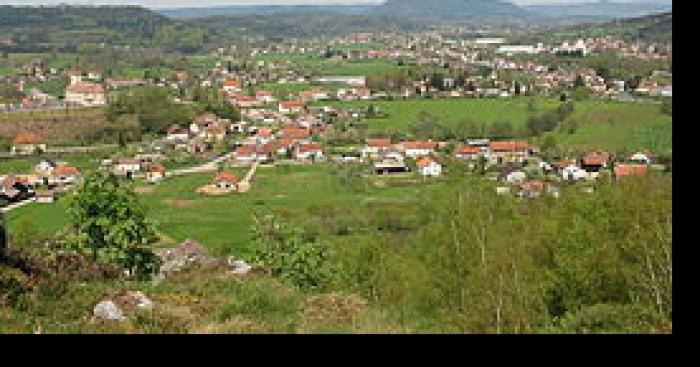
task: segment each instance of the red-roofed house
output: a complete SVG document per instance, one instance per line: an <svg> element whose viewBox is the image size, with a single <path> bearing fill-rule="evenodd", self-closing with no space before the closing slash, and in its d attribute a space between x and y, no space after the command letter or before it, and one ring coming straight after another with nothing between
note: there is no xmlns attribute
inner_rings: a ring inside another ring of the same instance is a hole
<svg viewBox="0 0 700 367"><path fill-rule="evenodd" d="M310 130L308 129L296 127L283 127L280 131L280 137L289 139L298 140L304 140L310 138Z"/></svg>
<svg viewBox="0 0 700 367"><path fill-rule="evenodd" d="M147 170L146 174L146 178L147 182L152 183L156 183L162 180L165 176L166 171L165 167L159 164L155 165L153 165Z"/></svg>
<svg viewBox="0 0 700 367"><path fill-rule="evenodd" d="M401 145L404 150L405 155L412 158L416 158L422 156L426 156L434 154L438 146L438 143L430 141L410 141L401 143Z"/></svg>
<svg viewBox="0 0 700 367"><path fill-rule="evenodd" d="M438 163L432 158L428 156L419 158L416 162L416 165L419 173L424 176L440 176L442 167L439 163Z"/></svg>
<svg viewBox="0 0 700 367"><path fill-rule="evenodd" d="M362 149L361 153L363 157L373 157L378 155L391 149L392 144L390 139L367 139L366 146Z"/></svg>
<svg viewBox="0 0 700 367"><path fill-rule="evenodd" d="M239 180L233 173L227 172L219 172L214 178L212 182L213 186L220 189L236 189Z"/></svg>
<svg viewBox="0 0 700 367"><path fill-rule="evenodd" d="M88 82L77 82L79 83L72 84L66 87L65 92L65 102L70 105L89 106L95 106L104 105L106 102L104 89L102 85Z"/></svg>
<svg viewBox="0 0 700 367"><path fill-rule="evenodd" d="M295 158L301 160L314 160L319 159L323 157L323 152L319 144L315 143L310 143L306 144L300 144L297 148L295 152Z"/></svg>
<svg viewBox="0 0 700 367"><path fill-rule="evenodd" d="M295 113L301 113L305 109L306 105L304 102L300 101L283 101L279 103L279 112L282 113L286 114Z"/></svg>
<svg viewBox="0 0 700 367"><path fill-rule="evenodd" d="M228 80L224 82L223 86L223 90L226 92L233 93L242 91L241 84L239 81L233 80Z"/></svg>
<svg viewBox="0 0 700 367"><path fill-rule="evenodd" d="M256 91L255 97L259 102L266 103L271 103L276 101L276 100L273 95L272 92L265 90L258 90L260 91Z"/></svg>
<svg viewBox="0 0 700 367"><path fill-rule="evenodd" d="M522 163L529 155L529 151L530 147L528 142L524 141L491 141L489 145L487 156L491 164L501 164L511 162L517 162Z"/></svg>
<svg viewBox="0 0 700 367"><path fill-rule="evenodd" d="M479 156L481 150L479 147L469 146L464 146L456 151L455 156L460 159L467 160L476 160Z"/></svg>
<svg viewBox="0 0 700 367"><path fill-rule="evenodd" d="M209 141L221 141L225 138L226 134L226 130L223 127L219 126L211 125L213 126L208 126L204 131L204 139L208 140Z"/></svg>
<svg viewBox="0 0 700 367"><path fill-rule="evenodd" d="M49 184L58 185L70 184L75 182L79 178L80 174L79 170L75 167L67 165L62 165L54 168L49 179Z"/></svg>
<svg viewBox="0 0 700 367"><path fill-rule="evenodd" d="M46 146L41 135L34 133L29 132L27 133L21 133L15 136L12 141L12 145L11 152L14 154L32 154L38 151L46 151Z"/></svg>
<svg viewBox="0 0 700 367"><path fill-rule="evenodd" d="M616 178L619 179L629 176L643 176L647 174L648 166L643 164L618 164L614 170Z"/></svg>

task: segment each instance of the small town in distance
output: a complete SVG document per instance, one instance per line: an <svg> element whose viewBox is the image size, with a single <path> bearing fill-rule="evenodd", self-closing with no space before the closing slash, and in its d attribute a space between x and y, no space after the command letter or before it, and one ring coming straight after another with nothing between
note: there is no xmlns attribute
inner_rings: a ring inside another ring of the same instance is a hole
<svg viewBox="0 0 700 367"><path fill-rule="evenodd" d="M263 6L161 10L135 6L0 7L0 78L0 315L0 333L150 333L666 333L671 331L672 40L670 3L579 5L519 5L497 0L439 0L429 12L413 1L363 5L288 7ZM22 33L31 23L30 11L48 22L45 33ZM41 309L69 308L53 316L40 315ZM478 8L483 20L468 17ZM60 285L63 294L46 293Z"/></svg>

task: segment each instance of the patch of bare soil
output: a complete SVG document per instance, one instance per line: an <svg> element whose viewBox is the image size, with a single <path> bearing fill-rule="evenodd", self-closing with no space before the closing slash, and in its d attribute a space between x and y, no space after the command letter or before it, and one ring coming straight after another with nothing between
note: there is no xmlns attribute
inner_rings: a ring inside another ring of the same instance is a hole
<svg viewBox="0 0 700 367"><path fill-rule="evenodd" d="M135 192L138 194L151 194L155 191L155 187L143 186L145 187L139 187L135 189Z"/></svg>
<svg viewBox="0 0 700 367"><path fill-rule="evenodd" d="M162 201L168 205L178 207L188 207L194 204L194 200L174 199L166 199Z"/></svg>

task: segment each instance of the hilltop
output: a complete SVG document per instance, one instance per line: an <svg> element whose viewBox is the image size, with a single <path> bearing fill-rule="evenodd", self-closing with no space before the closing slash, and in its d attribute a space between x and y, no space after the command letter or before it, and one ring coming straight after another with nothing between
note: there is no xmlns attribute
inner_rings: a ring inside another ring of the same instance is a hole
<svg viewBox="0 0 700 367"><path fill-rule="evenodd" d="M187 34L192 30L186 26L175 29L177 23L164 16L146 8L138 6L50 6L46 7L12 6L0 6L0 34L8 35L10 41L0 45L0 49L10 52L47 52L51 51L74 52L80 47L98 46L102 43L137 46L167 45L176 39L188 41Z"/></svg>

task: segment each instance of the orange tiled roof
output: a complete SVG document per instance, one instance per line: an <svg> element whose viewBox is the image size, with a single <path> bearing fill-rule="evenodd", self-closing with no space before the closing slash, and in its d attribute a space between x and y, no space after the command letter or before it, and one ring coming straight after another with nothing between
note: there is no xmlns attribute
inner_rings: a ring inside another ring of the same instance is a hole
<svg viewBox="0 0 700 367"><path fill-rule="evenodd" d="M213 179L213 183L215 184L223 182L230 183L235 183L239 181L239 180L233 173L227 172L221 172Z"/></svg>
<svg viewBox="0 0 700 367"><path fill-rule="evenodd" d="M43 142L42 138L39 134L35 133L27 132L29 133L21 133L17 135L13 138L13 144L38 144Z"/></svg>
<svg viewBox="0 0 700 367"><path fill-rule="evenodd" d="M410 142L403 142L402 144L405 149L436 149L438 144L434 142L424 141L412 141Z"/></svg>
<svg viewBox="0 0 700 367"><path fill-rule="evenodd" d="M529 148L529 143L525 141L496 141L488 143L491 150L499 152L506 152L523 151Z"/></svg>
<svg viewBox="0 0 700 367"><path fill-rule="evenodd" d="M391 146L391 140L389 139L368 139L366 144L370 147L385 148Z"/></svg>

